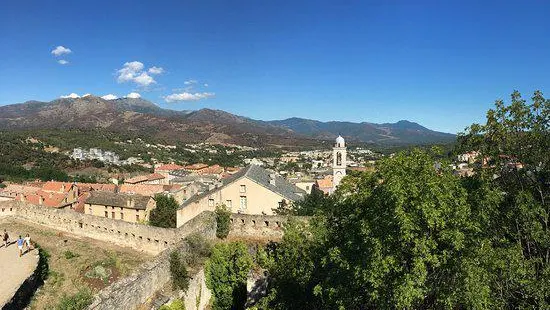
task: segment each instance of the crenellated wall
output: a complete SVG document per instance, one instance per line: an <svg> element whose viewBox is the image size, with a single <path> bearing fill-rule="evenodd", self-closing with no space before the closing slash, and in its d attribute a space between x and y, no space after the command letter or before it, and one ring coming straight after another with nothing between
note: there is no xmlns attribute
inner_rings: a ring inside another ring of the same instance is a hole
<svg viewBox="0 0 550 310"><path fill-rule="evenodd" d="M152 254L157 254L186 237L193 232L204 234L207 238L215 236L215 221L211 213L201 214L177 229L168 229L127 222L78 213L70 210L56 209L30 205L14 201L0 203L0 216L9 216L15 219L45 226L72 234L112 243L122 246L129 247Z"/></svg>
<svg viewBox="0 0 550 310"><path fill-rule="evenodd" d="M274 239L274 240L282 238L284 232L283 228L290 218L288 216L266 215L231 214L231 227L229 237L235 238L260 239ZM307 217L293 217L298 220L302 221L307 219Z"/></svg>

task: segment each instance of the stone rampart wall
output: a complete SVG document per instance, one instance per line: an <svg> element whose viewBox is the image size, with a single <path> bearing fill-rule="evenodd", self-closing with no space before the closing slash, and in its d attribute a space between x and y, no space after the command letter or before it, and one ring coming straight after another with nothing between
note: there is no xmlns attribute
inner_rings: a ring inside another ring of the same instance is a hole
<svg viewBox="0 0 550 310"><path fill-rule="evenodd" d="M0 216L10 216L16 219L42 225L72 234L112 243L122 246L129 247L152 254L158 254L170 246L175 244L193 232L200 233L208 238L215 235L215 221L211 213L201 214L178 229L170 229L154 227L145 225L78 213L70 210L55 209L25 204L20 202L10 201L12 202L0 202Z"/></svg>
<svg viewBox="0 0 550 310"><path fill-rule="evenodd" d="M189 250L185 242L181 242L176 245L171 247L160 254L153 260L145 263L141 266L129 276L122 279L103 289L95 296L93 301L87 310L104 310L135 309L142 304L170 281L169 258L171 252L175 250L184 252ZM205 309L211 296L210 292L206 287L203 269L193 275L187 292L183 297L187 309L197 309L197 304L199 304L198 310Z"/></svg>
<svg viewBox="0 0 550 310"><path fill-rule="evenodd" d="M271 239L276 240L282 238L284 232L283 228L290 218L286 216L268 215L260 215L238 214L231 214L231 227L229 237L234 238L243 238L250 239L248 238ZM293 217L298 220L306 220L308 217Z"/></svg>

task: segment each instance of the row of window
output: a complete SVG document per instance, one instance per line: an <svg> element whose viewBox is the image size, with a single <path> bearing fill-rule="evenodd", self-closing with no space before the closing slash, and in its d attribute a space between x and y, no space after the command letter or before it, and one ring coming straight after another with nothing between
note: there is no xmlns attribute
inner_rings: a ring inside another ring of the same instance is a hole
<svg viewBox="0 0 550 310"><path fill-rule="evenodd" d="M245 196L240 196L240 206L239 210L243 211L247 209L247 197ZM232 209L232 200L227 200L226 199L225 204L227 208ZM210 207L214 207L215 205L215 200L211 198L210 200L209 198L208 205Z"/></svg>

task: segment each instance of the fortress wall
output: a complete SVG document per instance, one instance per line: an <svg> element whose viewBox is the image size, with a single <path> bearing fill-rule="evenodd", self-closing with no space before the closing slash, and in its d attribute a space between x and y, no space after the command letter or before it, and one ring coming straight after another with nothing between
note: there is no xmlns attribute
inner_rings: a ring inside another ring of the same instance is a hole
<svg viewBox="0 0 550 310"><path fill-rule="evenodd" d="M70 210L56 209L26 204L15 201L0 202L0 218L9 216L15 219L41 225L76 235L113 243L120 246L129 247L155 255L194 232L202 234L209 239L215 236L215 221L212 213L201 214L177 229L169 229L150 226L78 213Z"/></svg>
<svg viewBox="0 0 550 310"><path fill-rule="evenodd" d="M93 303L86 309L91 310L105 310L136 309L167 284L170 280L170 270L169 257L171 252L175 250L184 252L188 251L187 243L181 242L176 245L171 247L160 254L152 260L141 265L138 270L134 271L130 276L123 278L100 291L94 298ZM205 283L204 271L201 269L197 273L192 274L187 292L182 296L187 309L205 309L210 299L211 294Z"/></svg>
<svg viewBox="0 0 550 310"><path fill-rule="evenodd" d="M281 239L284 233L284 225L289 221L289 216L266 215L232 214L231 215L231 227L229 237L236 238L243 238L248 239L252 238L276 240ZM307 217L293 217L298 220L305 220Z"/></svg>

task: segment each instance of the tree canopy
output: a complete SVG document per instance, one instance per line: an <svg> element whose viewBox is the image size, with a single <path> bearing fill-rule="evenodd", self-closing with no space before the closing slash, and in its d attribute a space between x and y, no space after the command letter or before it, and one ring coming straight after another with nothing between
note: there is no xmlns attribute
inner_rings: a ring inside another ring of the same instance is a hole
<svg viewBox="0 0 550 310"><path fill-rule="evenodd" d="M321 200L309 224L297 222L287 225L283 241L268 250L270 259L267 266L271 279L268 294L258 307L269 309L369 309L482 308L503 309L546 308L550 306L550 234L547 221L550 217L549 176L550 143L549 128L550 103L537 91L529 105L517 92L513 92L509 106L498 100L495 107L487 113L487 122L483 125L473 125L459 137L459 151L475 151L479 152L476 173L470 177L457 177L437 151L412 150L381 160L374 171L346 177L334 196L327 200ZM316 207L308 201L305 208L290 209L290 214Z"/></svg>

